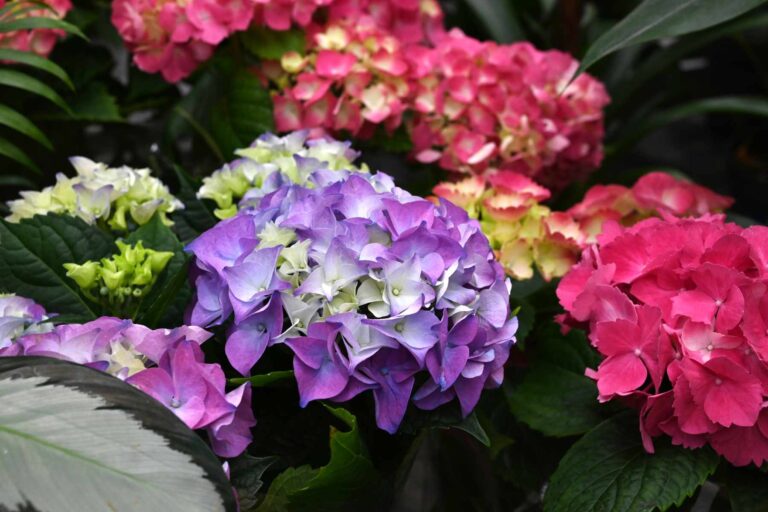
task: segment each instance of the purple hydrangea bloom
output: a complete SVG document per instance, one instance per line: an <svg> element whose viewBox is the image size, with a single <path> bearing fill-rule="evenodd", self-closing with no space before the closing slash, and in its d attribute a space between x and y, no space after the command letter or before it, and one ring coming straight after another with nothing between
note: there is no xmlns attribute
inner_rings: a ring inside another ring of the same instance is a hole
<svg viewBox="0 0 768 512"><path fill-rule="evenodd" d="M172 411L192 429L206 429L215 452L222 457L234 457L243 452L251 442L250 428L256 423L252 412L250 384L244 384L228 393L225 390L226 378L219 364L205 364L200 345L211 337L211 333L197 326L183 326L173 329L151 329L127 320L109 317L102 317L84 324L61 324L47 332L27 333L0 350L0 356L33 355L52 357L86 365L111 374L140 389L160 402Z"/></svg>
<svg viewBox="0 0 768 512"><path fill-rule="evenodd" d="M54 327L46 321L48 317L44 308L30 299L14 295L0 295L0 350L8 348L20 337L27 333L34 332L46 332Z"/></svg>
<svg viewBox="0 0 768 512"><path fill-rule="evenodd" d="M388 432L396 431L410 402L427 410L457 398L465 416L474 408L484 388L499 386L518 323L509 311L509 284L477 222L448 201L435 204L395 187L390 176L320 168L308 173L304 184L286 183L265 194L251 194L236 215L204 233L187 248L195 257L196 298L189 310L188 321L206 327L230 320L226 353L233 367L247 376L269 346L284 344L294 352L293 364L302 406L313 400L325 399L342 402L369 390L375 398L377 425Z"/></svg>

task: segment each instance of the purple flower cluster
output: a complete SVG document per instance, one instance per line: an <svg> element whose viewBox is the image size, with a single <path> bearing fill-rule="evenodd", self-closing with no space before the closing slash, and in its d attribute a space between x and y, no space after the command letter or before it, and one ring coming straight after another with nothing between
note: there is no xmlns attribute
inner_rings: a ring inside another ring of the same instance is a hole
<svg viewBox="0 0 768 512"><path fill-rule="evenodd" d="M5 295L0 294L0 351L12 345L15 341L26 333L35 332L45 332L52 329L52 324L45 321L49 319L44 308L30 299L11 294Z"/></svg>
<svg viewBox="0 0 768 512"><path fill-rule="evenodd" d="M109 317L102 317L84 324L64 324L57 326L50 332L25 334L0 350L0 356L34 355L51 357L81 364L109 373L128 382L164 404L192 429L206 429L215 453L223 457L233 457L242 453L251 441L250 427L256 424L251 407L251 391L249 383L225 393L226 378L219 364L205 364L200 345L212 335L201 328L192 326L153 330L130 321Z"/></svg>
<svg viewBox="0 0 768 512"><path fill-rule="evenodd" d="M483 388L499 386L517 326L509 307L509 284L477 222L453 204L443 201L436 205L396 187L389 175L330 171L321 167L311 173L306 186L285 184L203 234L186 248L195 255L195 300L188 313L188 323L204 326L221 325L233 317L224 351L234 369L247 376L269 345L284 344L294 352L293 364L302 406L317 398L343 402L369 389L375 397L377 425L392 434L397 430L410 400L419 408L432 409L457 397L464 415L469 414L478 401ZM416 386L417 375L421 373L423 384Z"/></svg>

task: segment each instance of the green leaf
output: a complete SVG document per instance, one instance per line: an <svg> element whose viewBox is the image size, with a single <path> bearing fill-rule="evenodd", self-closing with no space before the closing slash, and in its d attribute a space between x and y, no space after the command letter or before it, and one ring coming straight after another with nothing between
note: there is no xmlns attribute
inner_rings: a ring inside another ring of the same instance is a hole
<svg viewBox="0 0 768 512"><path fill-rule="evenodd" d="M417 435L424 429L456 429L464 431L486 447L490 446L490 438L483 428L474 412L469 414L466 418L462 417L459 407L455 404L448 404L430 411L424 411L411 408L407 411L406 415L399 429L401 433Z"/></svg>
<svg viewBox="0 0 768 512"><path fill-rule="evenodd" d="M677 36L701 30L727 21L743 14L765 3L767 0L645 0L626 17L597 39L586 52L577 73L582 72L606 56L618 50L634 45L662 38Z"/></svg>
<svg viewBox="0 0 768 512"><path fill-rule="evenodd" d="M728 467L725 480L729 499L731 504L732 512L768 512L768 475L751 467L743 468Z"/></svg>
<svg viewBox="0 0 768 512"><path fill-rule="evenodd" d="M69 314L85 322L98 316L94 305L82 297L76 284L67 277L63 264L71 262L81 264L88 260L97 260L112 253L114 246L111 236L95 227L87 224L79 218L49 214L45 216L38 216L15 223L0 221L0 276L4 276L0 285L4 291L11 292L34 299L52 313Z"/></svg>
<svg viewBox="0 0 768 512"><path fill-rule="evenodd" d="M125 121L120 113L115 97L110 93L105 85L99 82L93 82L88 85L77 93L72 99L69 104L72 112L72 118L78 120L96 122L120 122Z"/></svg>
<svg viewBox="0 0 768 512"><path fill-rule="evenodd" d="M668 109L646 117L641 123L632 126L631 131L623 136L619 141L612 146L611 151L615 153L625 150L654 130L680 120L693 116L716 113L727 114L752 115L763 117L768 117L768 100L762 97L734 96L702 99Z"/></svg>
<svg viewBox="0 0 768 512"><path fill-rule="evenodd" d="M584 375L585 368L597 366L598 358L580 331L572 331L566 336L561 335L555 324L550 324L542 333L529 340L529 345L535 352L530 368L520 384L509 391L508 402L512 413L520 420L532 428L550 436L560 437L581 434L591 429L605 418L597 399L597 389L595 383Z"/></svg>
<svg viewBox="0 0 768 512"><path fill-rule="evenodd" d="M13 357L0 360L0 445L4 454L0 468L0 510L57 510L61 511L132 510L154 512L235 511L236 506L231 487L217 458L199 437L171 412L154 399L116 378L93 369L67 362L41 357Z"/></svg>
<svg viewBox="0 0 768 512"><path fill-rule="evenodd" d="M36 184L25 176L11 174L5 175L0 175L0 186L7 186L28 188L35 188Z"/></svg>
<svg viewBox="0 0 768 512"><path fill-rule="evenodd" d="M719 458L710 448L691 450L673 446L665 440L657 440L655 454L649 454L644 451L640 437L636 414L628 413L607 420L599 425L574 444L564 456L552 477L544 498L544 512L579 512L596 510L616 512L650 512L657 509L665 510L673 505L680 505L715 471Z"/></svg>
<svg viewBox="0 0 768 512"><path fill-rule="evenodd" d="M526 39L524 31L519 22L514 9L514 2L499 0L464 0L482 22L488 32L494 41L501 43L510 43L517 40L522 40Z"/></svg>
<svg viewBox="0 0 768 512"><path fill-rule="evenodd" d="M49 139L26 117L14 110L0 103L0 124L7 126L25 135L38 142L52 151L53 147Z"/></svg>
<svg viewBox="0 0 768 512"><path fill-rule="evenodd" d="M292 379L295 373L291 370L287 370L283 371L275 371L264 374L247 377L229 379L230 384L239 385L247 382L251 384L252 387L265 387L275 382L287 379Z"/></svg>
<svg viewBox="0 0 768 512"><path fill-rule="evenodd" d="M37 79L23 73L9 69L0 69L0 85L17 88L44 97L64 110L69 112L69 108L58 93L44 83Z"/></svg>
<svg viewBox="0 0 768 512"><path fill-rule="evenodd" d="M263 485L262 477L264 473L270 466L276 462L277 457L254 457L245 453L233 459L229 460L230 467L231 481L237 492L239 504L241 510L251 510L256 505L258 492Z"/></svg>
<svg viewBox="0 0 768 512"><path fill-rule="evenodd" d="M334 408L326 406L329 412L346 425L349 431L343 432L331 427L330 438L330 462L317 470L307 466L288 469L276 477L269 489L264 501L257 509L258 512L282 512L305 511L309 512L353 510L360 510L360 505L371 499L371 491L380 478L369 458L365 447L359 435L356 418L343 408Z"/></svg>
<svg viewBox="0 0 768 512"><path fill-rule="evenodd" d="M36 164L21 150L15 145L6 139L1 137L0 138L0 154L17 162L36 173L41 175L43 173Z"/></svg>
<svg viewBox="0 0 768 512"><path fill-rule="evenodd" d="M231 77L224 95L214 107L211 113L211 126L213 137L226 156L231 156L235 150L247 146L256 138L266 132L274 131L274 126L272 114L272 100L267 90L263 88L259 80L252 74L244 70L239 70Z"/></svg>
<svg viewBox="0 0 768 512"><path fill-rule="evenodd" d="M530 333L534 326L536 311L532 304L530 302L523 300L512 299L510 305L513 311L517 310L518 328L515 336L518 343L523 342Z"/></svg>
<svg viewBox="0 0 768 512"><path fill-rule="evenodd" d="M191 296L191 289L188 282L188 257L184 251L183 246L171 229L162 222L159 215L155 215L151 220L134 231L126 238L126 242L135 245L140 240L145 247L159 251L167 251L175 253L147 295L142 299L136 318L137 322L144 324L150 327L169 327L175 324L182 315L187 302Z"/></svg>
<svg viewBox="0 0 768 512"><path fill-rule="evenodd" d="M3 20L0 24L0 33L5 33L19 30L42 29L55 29L62 30L68 33L73 34L87 41L87 37L83 34L79 28L65 21L56 18L40 17L26 17L8 21Z"/></svg>
<svg viewBox="0 0 768 512"><path fill-rule="evenodd" d="M251 53L259 58L266 59L278 60L287 52L297 52L303 55L306 45L304 32L300 30L275 31L264 27L253 27L246 32L241 33L241 39L246 49Z"/></svg>
<svg viewBox="0 0 768 512"><path fill-rule="evenodd" d="M50 60L33 53L4 48L0 48L0 61L10 61L26 65L40 70L50 74L58 78L66 84L70 89L74 90L74 87L70 79L65 70Z"/></svg>

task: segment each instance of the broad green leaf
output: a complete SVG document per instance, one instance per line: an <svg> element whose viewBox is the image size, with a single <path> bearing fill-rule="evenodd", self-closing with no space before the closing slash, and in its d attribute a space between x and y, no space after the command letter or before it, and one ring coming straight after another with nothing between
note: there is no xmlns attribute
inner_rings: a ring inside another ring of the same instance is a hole
<svg viewBox="0 0 768 512"><path fill-rule="evenodd" d="M39 80L24 73L9 69L0 69L0 85L17 88L44 97L64 110L69 111L68 106L57 92Z"/></svg>
<svg viewBox="0 0 768 512"><path fill-rule="evenodd" d="M115 98L102 83L95 82L88 85L83 89L79 90L69 103L73 119L84 121L101 122L122 122L124 120L120 112Z"/></svg>
<svg viewBox="0 0 768 512"><path fill-rule="evenodd" d="M81 296L76 284L67 277L63 264L72 262L81 264L87 260L97 260L112 253L114 247L112 237L99 229L87 224L79 218L49 214L23 220L19 223L0 222L0 286L4 292L11 292L34 299L52 313L69 314L80 320L90 320L98 316L94 305Z"/></svg>
<svg viewBox="0 0 768 512"><path fill-rule="evenodd" d="M674 107L649 116L642 122L632 127L631 131L625 135L611 147L611 151L615 153L625 150L654 130L672 123L692 116L716 113L727 114L750 115L764 117L768 117L768 99L761 97L734 96L710 98L695 101Z"/></svg>
<svg viewBox="0 0 768 512"><path fill-rule="evenodd" d="M0 23L0 33L10 32L19 30L40 29L56 29L61 30L87 40L87 37L83 34L79 28L65 21L56 18L40 17L26 17Z"/></svg>
<svg viewBox="0 0 768 512"><path fill-rule="evenodd" d="M272 114L272 100L267 90L263 88L259 80L252 74L244 70L239 70L229 79L228 86L222 98L214 107L211 114L211 123L212 133L214 137L226 156L231 156L236 149L248 146L256 138L265 132L274 131L274 126Z"/></svg>
<svg viewBox="0 0 768 512"><path fill-rule="evenodd" d="M38 129L29 119L18 112L0 103L0 124L7 126L25 135L38 142L52 151L53 147L50 141L43 132Z"/></svg>
<svg viewBox="0 0 768 512"><path fill-rule="evenodd" d="M162 222L159 216L155 215L150 221L134 231L126 238L126 243L135 244L140 241L145 247L159 251L167 251L175 253L147 295L140 303L137 317L137 321L150 327L169 327L181 317L187 302L191 297L191 289L188 282L187 273L187 266L188 256L183 252L183 247L171 229Z"/></svg>
<svg viewBox="0 0 768 512"><path fill-rule="evenodd" d="M50 60L33 53L4 48L0 48L0 61L10 61L26 65L40 70L50 74L58 78L66 84L71 89L75 89L65 70Z"/></svg>
<svg viewBox="0 0 768 512"><path fill-rule="evenodd" d="M463 418L457 404L451 403L430 411L424 411L413 408L409 408L398 432L413 435L417 435L425 429L455 429L464 431L486 447L490 446L490 438L483 428L474 412Z"/></svg>
<svg viewBox="0 0 768 512"><path fill-rule="evenodd" d="M728 496L731 504L732 512L768 512L768 474L751 467L742 468L728 467L725 480Z"/></svg>
<svg viewBox="0 0 768 512"><path fill-rule="evenodd" d="M572 331L566 336L561 335L556 325L552 324L538 335L530 338L526 346L536 353L532 359L530 368L520 384L509 391L508 400L511 411L517 418L531 427L547 435L556 437L576 435L587 431L605 419L597 398L596 384L584 375L585 368L597 366L597 356L580 331Z"/></svg>
<svg viewBox="0 0 768 512"><path fill-rule="evenodd" d="M231 488L217 458L200 438L159 402L115 377L84 366L43 357L13 357L0 359L0 444L3 456L0 460L0 509L75 512L91 510L140 510L145 512L235 511L236 507Z"/></svg>
<svg viewBox="0 0 768 512"><path fill-rule="evenodd" d="M597 39L587 51L581 62L578 72L584 71L604 57L620 49L661 38L672 37L698 31L727 21L743 14L765 3L765 0L645 0L626 17Z"/></svg>
<svg viewBox="0 0 768 512"><path fill-rule="evenodd" d="M14 144L4 138L0 137L0 154L17 162L38 174L42 174L42 172L36 164L21 150Z"/></svg>
<svg viewBox="0 0 768 512"><path fill-rule="evenodd" d="M470 7L481 21L489 34L494 41L501 43L510 43L517 40L525 40L525 33L519 23L514 8L514 2L505 0L465 0L466 4Z"/></svg>
<svg viewBox="0 0 768 512"><path fill-rule="evenodd" d="M664 439L657 440L654 454L646 453L641 442L636 413L620 414L600 424L573 445L563 458L551 479L544 498L544 512L580 512L598 510L608 512L650 512L658 509L665 510L673 505L679 505L697 489L716 469L719 459L710 448L691 450L673 446Z"/></svg>
<svg viewBox="0 0 768 512"><path fill-rule="evenodd" d="M317 512L339 512L349 510L361 510L362 504L371 498L371 491L380 479L368 456L367 451L359 435L356 418L343 408L334 408L326 406L329 412L345 424L348 430L343 432L331 427L330 438L330 460L327 465L316 469L306 466L291 468L278 475L272 483L262 504L257 508L257 512L292 512L296 511Z"/></svg>
<svg viewBox="0 0 768 512"><path fill-rule="evenodd" d="M262 478L265 471L276 462L277 457L254 457L245 453L236 458L229 460L231 481L237 492L240 510L250 510L254 508L257 502L258 491L262 488L263 484Z"/></svg>
<svg viewBox="0 0 768 512"><path fill-rule="evenodd" d="M0 186L7 186L28 188L32 188L36 187L36 184L28 178L24 176L13 174L7 174L5 175L0 175Z"/></svg>
<svg viewBox="0 0 768 512"><path fill-rule="evenodd" d="M241 33L241 39L246 49L251 53L259 58L266 59L279 60L283 54L293 51L303 54L305 49L305 33L300 30L277 31L262 27L254 27L245 32Z"/></svg>
<svg viewBox="0 0 768 512"><path fill-rule="evenodd" d="M276 382L287 379L291 379L294 378L294 372L291 370L286 370L282 371L275 371L264 374L256 375L248 377L236 378L229 379L230 384L239 385L247 382L251 384L252 387L264 387Z"/></svg>
<svg viewBox="0 0 768 512"><path fill-rule="evenodd" d="M224 73L216 67L212 66L203 72L189 93L180 100L173 110L167 124L165 136L166 143L172 144L183 135L190 132L194 132L203 139L213 153L223 164L226 160L222 150L206 127L210 124L211 111L215 102L224 95L226 87Z"/></svg>
<svg viewBox="0 0 768 512"><path fill-rule="evenodd" d="M513 313L515 310L518 321L518 328L515 334L517 343L520 343L524 341L530 333L534 326L536 312L535 309L531 303L525 300L511 299L510 304Z"/></svg>

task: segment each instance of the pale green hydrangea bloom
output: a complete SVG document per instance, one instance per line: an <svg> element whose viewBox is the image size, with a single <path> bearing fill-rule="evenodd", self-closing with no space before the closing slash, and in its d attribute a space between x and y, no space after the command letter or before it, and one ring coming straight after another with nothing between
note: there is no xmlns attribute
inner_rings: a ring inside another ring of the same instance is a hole
<svg viewBox="0 0 768 512"><path fill-rule="evenodd" d="M15 222L38 215L51 213L76 216L90 224L104 221L112 230L127 231L129 218L137 225L146 224L156 212L167 226L173 224L166 215L176 210L183 209L184 205L170 193L167 187L158 179L150 175L149 169L135 169L124 166L111 168L102 163L97 163L83 157L72 157L70 161L78 174L70 178L60 173L56 175L56 183L39 191L21 191L21 199L13 200L8 203L11 213L5 220Z"/></svg>
<svg viewBox="0 0 768 512"><path fill-rule="evenodd" d="M351 149L350 143L326 139L308 140L308 131L300 131L281 137L269 133L260 137L248 148L237 150L236 154L241 158L225 165L210 176L203 179L203 184L197 195L201 198L213 200L216 204L215 215L222 220L236 215L240 199L256 199L276 189L281 185L290 182L305 186L311 186L308 180L311 173L320 169L332 171L345 170L355 172L370 172L365 164L357 166L352 163L358 156L357 152Z"/></svg>

